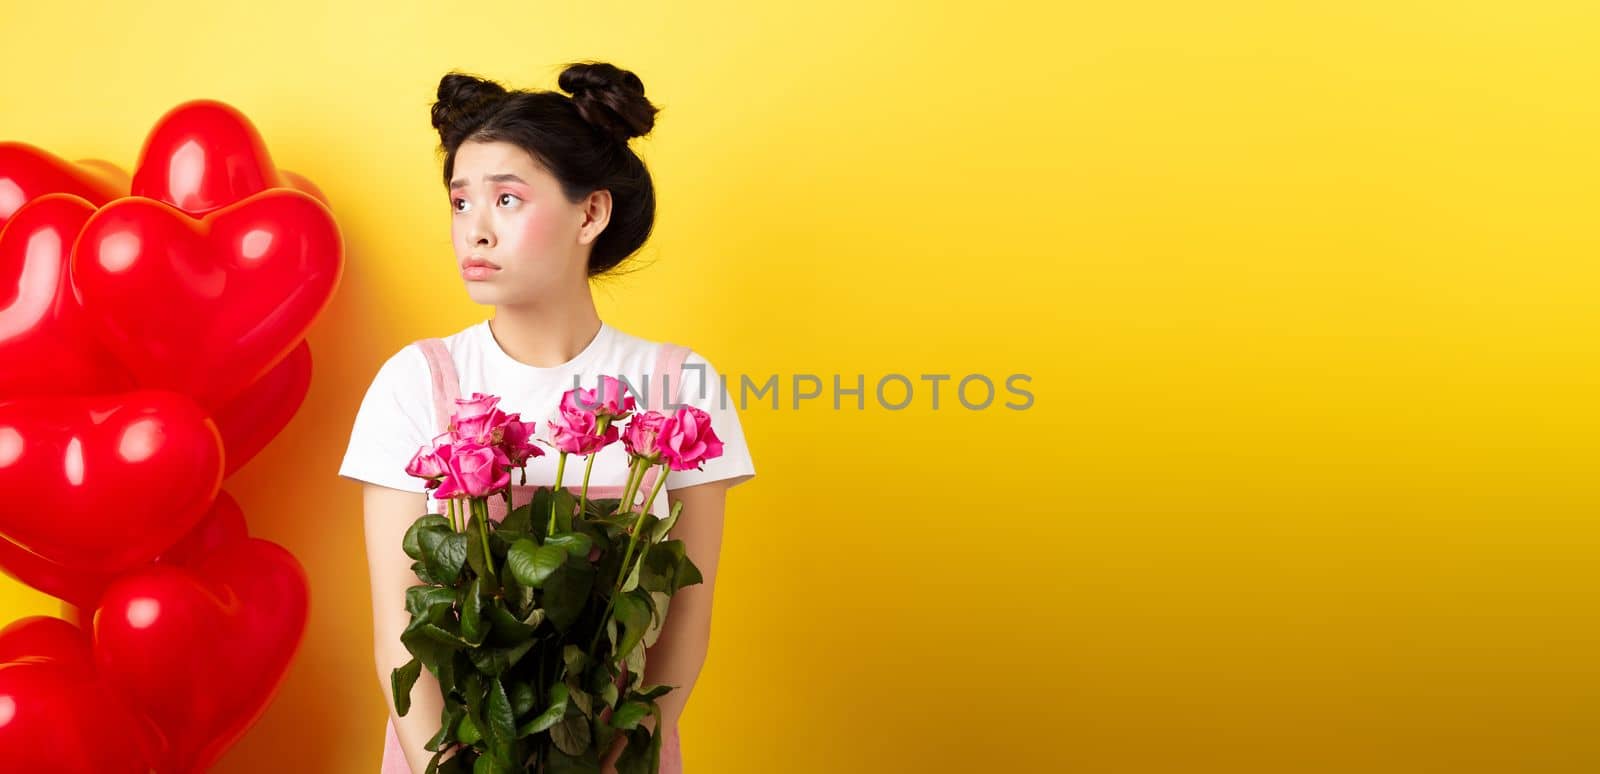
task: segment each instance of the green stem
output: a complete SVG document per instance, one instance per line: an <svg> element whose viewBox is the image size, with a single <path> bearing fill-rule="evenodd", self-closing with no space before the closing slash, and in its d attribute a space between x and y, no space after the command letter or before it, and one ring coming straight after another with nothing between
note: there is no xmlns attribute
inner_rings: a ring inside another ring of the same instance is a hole
<svg viewBox="0 0 1600 774"><path fill-rule="evenodd" d="M565 462L568 455L563 451L558 458L558 468L552 495L547 531L547 538L555 533L556 523L556 502L555 493L561 492Z"/></svg>
<svg viewBox="0 0 1600 774"><path fill-rule="evenodd" d="M641 520L644 513L648 513L651 505L659 492L663 487L669 473L669 465L664 462L661 465L661 471L650 493L645 502L641 512Z"/></svg>
<svg viewBox="0 0 1600 774"><path fill-rule="evenodd" d="M484 554L485 567L489 572L490 578L498 581L493 562L493 556L490 550L487 534L487 506L485 498L472 498L472 505L473 510L478 519L480 533Z"/></svg>
<svg viewBox="0 0 1600 774"><path fill-rule="evenodd" d="M649 511L649 507L667 479L667 465L663 462L661 473L658 477L643 507L630 532L630 538L614 590L613 597L619 592L631 570L631 563L642 527L642 523Z"/></svg>
<svg viewBox="0 0 1600 774"><path fill-rule="evenodd" d="M630 537L612 594L608 598L606 607L600 618L600 624L592 638L588 651L593 652L614 608L614 601L631 570L631 563L643 521L650 505L664 484L667 477L667 463L662 463L662 471L655 484L631 531ZM649 467L645 459L641 457L636 465L638 472L637 479L642 482L643 472ZM630 479L630 489L638 482Z"/></svg>
<svg viewBox="0 0 1600 774"><path fill-rule="evenodd" d="M636 495L636 488L642 480L644 470L648 468L648 462L646 458L635 458L631 467L622 497L619 503L619 514L625 514L631 511L633 497Z"/></svg>
<svg viewBox="0 0 1600 774"><path fill-rule="evenodd" d="M578 507L578 514L580 519L585 512L587 489L590 475L598 450L588 454L580 493L580 499ZM598 434L603 436L609 424L611 417L600 417L598 424Z"/></svg>
<svg viewBox="0 0 1600 774"><path fill-rule="evenodd" d="M451 525L453 531L458 532L462 531L459 525L457 517L457 503L455 498L448 499L448 511Z"/></svg>

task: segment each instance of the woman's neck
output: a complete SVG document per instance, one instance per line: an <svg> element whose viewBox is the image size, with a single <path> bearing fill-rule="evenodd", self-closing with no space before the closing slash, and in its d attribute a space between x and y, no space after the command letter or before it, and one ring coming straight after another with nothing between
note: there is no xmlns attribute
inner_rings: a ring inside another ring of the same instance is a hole
<svg viewBox="0 0 1600 774"><path fill-rule="evenodd" d="M582 293L568 305L548 304L532 306L498 306L490 324L490 330L503 351L515 360L532 366L545 368L559 365L573 359L591 343L600 330L601 322L590 294Z"/></svg>

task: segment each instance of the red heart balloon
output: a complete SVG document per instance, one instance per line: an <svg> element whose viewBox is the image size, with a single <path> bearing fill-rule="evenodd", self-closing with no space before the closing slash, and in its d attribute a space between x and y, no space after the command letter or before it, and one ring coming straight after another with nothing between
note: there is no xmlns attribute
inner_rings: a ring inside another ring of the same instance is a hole
<svg viewBox="0 0 1600 774"><path fill-rule="evenodd" d="M248 526L242 510L235 499L225 491L220 491L213 506L204 519L179 541L157 558L157 563L181 566L194 566L220 548L248 537Z"/></svg>
<svg viewBox="0 0 1600 774"><path fill-rule="evenodd" d="M302 191L311 195L331 210L332 206L330 201L323 191L309 179L298 173L287 170L279 170L286 186Z"/></svg>
<svg viewBox="0 0 1600 774"><path fill-rule="evenodd" d="M108 573L124 570L157 557L196 525L211 506L221 483L222 445L214 424L191 400L171 392L145 391L113 395L19 399L0 403L0 492L6 493L9 505L0 511L0 535L56 565Z"/></svg>
<svg viewBox="0 0 1600 774"><path fill-rule="evenodd" d="M131 385L131 379L118 365L114 356L101 345L73 287L69 262L72 245L96 207L79 196L58 193L40 196L20 208L0 232L0 361L7 365L0 373L0 397L13 398L34 395L89 394L123 391Z"/></svg>
<svg viewBox="0 0 1600 774"><path fill-rule="evenodd" d="M38 616L17 620L0 631L0 761L8 772L125 772L147 774L157 741L149 721L138 716L116 692L95 673L88 637L79 629L60 619Z"/></svg>
<svg viewBox="0 0 1600 774"><path fill-rule="evenodd" d="M131 194L163 201L196 216L224 207L267 189L285 185L262 138L246 115L229 105L215 100L194 100L177 105L160 118L147 136L132 178Z"/></svg>
<svg viewBox="0 0 1600 774"><path fill-rule="evenodd" d="M63 600L62 617L81 626L81 610L93 610L105 588L121 574L65 567L28 551L6 539L0 537L0 571L35 589ZM189 565L204 557L217 547L248 536L248 528L242 511L235 500L225 491L219 491L211 509L191 531L153 561L159 564Z"/></svg>
<svg viewBox="0 0 1600 774"><path fill-rule="evenodd" d="M218 548L192 568L158 566L123 577L109 587L93 619L94 654L101 674L162 731L163 745L156 757L159 771L200 772L216 760L266 710L302 640L309 607L308 581L300 564L282 546L251 537Z"/></svg>
<svg viewBox="0 0 1600 774"><path fill-rule="evenodd" d="M310 384L312 367L311 352L307 342L302 341L284 360L213 415L225 445L225 477L231 475L272 441L293 417L306 397Z"/></svg>
<svg viewBox="0 0 1600 774"><path fill-rule="evenodd" d="M0 227L4 225L23 205L34 199L49 193L67 193L79 196L98 206L127 193L130 185L126 174L106 161L89 160L75 164L36 147L20 142L0 142Z"/></svg>
<svg viewBox="0 0 1600 774"><path fill-rule="evenodd" d="M0 569L13 578L37 590L66 601L78 607L92 607L105 587L115 575L66 567L31 552L8 539L0 537ZM79 623L73 615L63 615L69 620Z"/></svg>
<svg viewBox="0 0 1600 774"><path fill-rule="evenodd" d="M72 274L104 341L140 385L184 392L212 412L221 408L288 355L328 303L342 273L343 249L338 229L327 209L306 193L273 188L196 220L166 204L139 197L122 198L101 209L87 222L72 253Z"/></svg>

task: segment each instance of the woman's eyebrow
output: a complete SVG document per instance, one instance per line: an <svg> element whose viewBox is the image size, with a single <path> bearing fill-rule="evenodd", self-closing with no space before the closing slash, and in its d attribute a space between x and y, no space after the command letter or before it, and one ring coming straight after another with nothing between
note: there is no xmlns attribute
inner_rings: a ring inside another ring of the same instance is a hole
<svg viewBox="0 0 1600 774"><path fill-rule="evenodd" d="M528 185L525 181L515 174L507 173L500 173L502 174L488 175L484 176L483 181L492 183L513 182ZM450 190L456 190L467 186L467 180L464 178L459 178L450 182Z"/></svg>

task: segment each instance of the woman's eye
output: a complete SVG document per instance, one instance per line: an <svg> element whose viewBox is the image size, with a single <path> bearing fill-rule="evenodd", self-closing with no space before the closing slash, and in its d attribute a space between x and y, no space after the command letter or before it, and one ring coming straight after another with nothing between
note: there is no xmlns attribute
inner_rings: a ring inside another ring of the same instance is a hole
<svg viewBox="0 0 1600 774"><path fill-rule="evenodd" d="M457 212L464 211L464 206L468 202L464 199L457 198L452 200L452 208Z"/></svg>
<svg viewBox="0 0 1600 774"><path fill-rule="evenodd" d="M515 200L519 200L517 196L507 193L505 193L500 195L499 199L500 203L505 204L507 199Z"/></svg>

